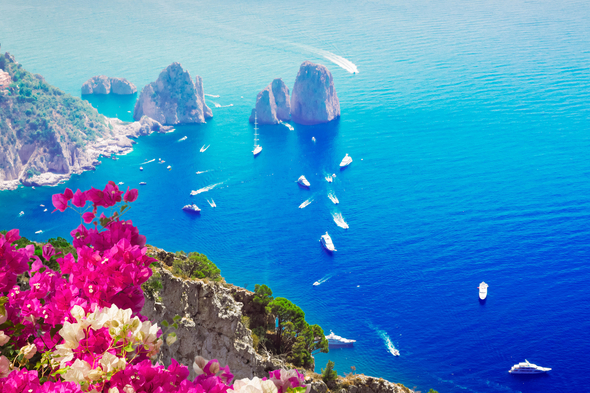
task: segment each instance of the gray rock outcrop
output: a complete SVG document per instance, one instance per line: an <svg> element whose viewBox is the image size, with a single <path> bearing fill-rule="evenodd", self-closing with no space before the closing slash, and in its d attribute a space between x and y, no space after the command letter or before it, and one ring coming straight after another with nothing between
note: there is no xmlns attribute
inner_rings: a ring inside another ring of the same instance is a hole
<svg viewBox="0 0 590 393"><path fill-rule="evenodd" d="M4 89L9 87L10 83L12 83L12 80L10 76L7 72L0 70L0 90Z"/></svg>
<svg viewBox="0 0 590 393"><path fill-rule="evenodd" d="M249 121L254 124L255 112L256 112L258 123L263 124L276 124L280 121L286 121L290 120L291 114L291 108L289 96L289 89L281 79L277 78L270 83L265 89L258 93L256 103L255 109L252 110Z"/></svg>
<svg viewBox="0 0 590 393"><path fill-rule="evenodd" d="M135 85L123 78L116 78L99 75L91 78L82 85L82 94L107 94L128 95L135 94L137 91Z"/></svg>
<svg viewBox="0 0 590 393"><path fill-rule="evenodd" d="M211 110L205 102L202 80L198 75L193 82L188 71L184 70L180 63L175 62L162 71L156 81L145 86L142 90L134 110L134 119L138 120L144 115L154 119L163 124L203 123L213 116Z"/></svg>
<svg viewBox="0 0 590 393"><path fill-rule="evenodd" d="M325 66L306 61L301 66L295 81L291 97L291 117L296 123L310 125L324 123L331 121L340 116L340 106L334 85L332 74Z"/></svg>
<svg viewBox="0 0 590 393"><path fill-rule="evenodd" d="M331 392L344 393L416 393L402 384L392 383L381 378L377 378L359 374L355 375L350 375L344 378L340 376L337 381L329 383L330 387L320 380L311 382L311 386L310 393L327 393L329 387Z"/></svg>
<svg viewBox="0 0 590 393"><path fill-rule="evenodd" d="M208 359L218 359L222 366L229 365L236 379L257 377L268 377L268 371L286 366L282 362L268 355L264 357L254 351L251 331L242 324L242 315L244 304L235 300L253 297L253 293L241 288L197 280L184 280L174 276L165 269L160 268L156 270L161 276L162 289L160 291L161 301L156 301L146 296L146 301L141 313L151 321L159 323L164 320L171 321L176 315L180 316L179 327L176 331L178 340L170 346L163 345L157 359L168 366L173 358L181 364L192 365L195 356L200 355ZM191 379L196 375L190 366Z"/></svg>

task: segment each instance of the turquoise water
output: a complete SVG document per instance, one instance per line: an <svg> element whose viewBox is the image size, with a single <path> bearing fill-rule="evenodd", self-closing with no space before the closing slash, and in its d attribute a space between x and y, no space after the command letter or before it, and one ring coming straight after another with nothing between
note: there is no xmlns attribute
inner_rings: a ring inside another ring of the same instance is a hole
<svg viewBox="0 0 590 393"><path fill-rule="evenodd" d="M113 180L133 186L146 180L130 216L151 243L169 250L201 251L219 266L228 281L252 289L256 283L269 283L276 295L288 297L303 308L309 321L357 342L355 347L316 356L318 369L332 358L340 375L355 366L358 372L383 377L426 392L431 387L443 392L524 392L585 391L588 385L590 312L588 308L590 188L590 105L590 6L585 2L514 1L314 2L191 2L187 1L101 2L100 7L62 2L23 1L0 4L0 43L29 69L69 93L79 96L81 83L97 74L126 78L141 88L175 60L203 80L208 102L215 116L206 125L180 126L174 133L140 138L133 152L116 161L105 159L96 171L73 177L66 186L83 189ZM252 159L253 130L247 121L257 93L278 76L291 88L299 66L306 59L330 67L341 104L342 118L327 125L288 129L282 125L261 127L260 140L264 151ZM25 236L40 240L68 233L78 222L75 214L45 214L39 204L50 206L50 196L60 188L0 192L0 227L18 227ZM103 114L131 121L133 98L93 97L89 99ZM524 359L554 369L547 375L524 379L508 374L509 367ZM317 239L328 230L339 250L332 256L322 250ZM341 56L358 66L359 74L353 74L324 57ZM487 303L477 301L477 286L482 280L490 284ZM203 209L201 216L186 215L179 208L193 201ZM355 160L348 169L337 172L339 162L347 152ZM310 191L298 188L294 182L303 173L311 183ZM332 219L340 212L351 229L340 229ZM149 163L139 172L139 164L161 157L167 164ZM326 194L334 191L341 204L333 206ZM338 174L332 185L322 179L328 173ZM189 192L217 185L191 198ZM297 207L311 197L314 201L303 210ZM400 350L401 357L391 356L391 346ZM219 207L210 209L206 199L213 199ZM212 145L205 153L198 153L203 144ZM330 277L317 288L312 282Z"/></svg>

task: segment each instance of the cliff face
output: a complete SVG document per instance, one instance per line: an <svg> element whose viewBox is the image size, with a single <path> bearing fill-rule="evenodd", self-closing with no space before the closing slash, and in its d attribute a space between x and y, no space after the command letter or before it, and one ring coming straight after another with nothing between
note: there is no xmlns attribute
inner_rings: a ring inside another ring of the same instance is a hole
<svg viewBox="0 0 590 393"><path fill-rule="evenodd" d="M255 107L252 111L249 121L254 124L254 114L256 110L257 119L260 124L276 124L280 121L286 121L290 120L290 110L289 89L281 79L277 78L270 83L265 89L258 93Z"/></svg>
<svg viewBox="0 0 590 393"><path fill-rule="evenodd" d="M228 288L218 283L206 282L199 280L185 280L176 277L165 269L156 269L161 276L162 289L160 291L161 301L147 298L141 313L152 321L159 323L163 320L171 321L177 315L181 317L177 331L178 340L170 346L162 346L158 360L162 361L165 365L169 365L172 358L183 364L192 364L196 355L200 355L208 359L218 359L222 365L229 365L236 378L267 377L269 371L284 366L281 362L268 356L263 357L254 351L251 333L241 322L244 304L234 299L251 299L252 293L244 289L233 287ZM195 376L191 368L191 378Z"/></svg>
<svg viewBox="0 0 590 393"><path fill-rule="evenodd" d="M114 78L101 75L99 76L95 76L91 78L82 85L82 94L109 94L111 93L119 95L130 95L137 92L136 86L123 78Z"/></svg>
<svg viewBox="0 0 590 393"><path fill-rule="evenodd" d="M163 124L204 123L206 119L212 117L212 112L205 103L202 79L197 76L196 81L192 80L188 71L184 70L180 64L175 62L162 71L156 81L145 86L141 92L134 111L134 119L138 120L144 115L152 118Z"/></svg>
<svg viewBox="0 0 590 393"><path fill-rule="evenodd" d="M400 384L392 383L381 378L377 378L360 374L356 375L350 375L344 378L339 377L337 381L329 383L329 386L321 380L317 381L313 381L306 379L306 383L310 383L311 385L310 393L326 393L329 391L341 393L415 393L414 391Z"/></svg>
<svg viewBox="0 0 590 393"><path fill-rule="evenodd" d="M301 66L294 85L291 98L291 116L294 121L301 124L312 125L331 121L340 116L340 106L334 85L332 74L325 66L305 61Z"/></svg>
<svg viewBox="0 0 590 393"><path fill-rule="evenodd" d="M1 70L0 71L0 90L7 88L8 88L12 80L9 74L8 73Z"/></svg>

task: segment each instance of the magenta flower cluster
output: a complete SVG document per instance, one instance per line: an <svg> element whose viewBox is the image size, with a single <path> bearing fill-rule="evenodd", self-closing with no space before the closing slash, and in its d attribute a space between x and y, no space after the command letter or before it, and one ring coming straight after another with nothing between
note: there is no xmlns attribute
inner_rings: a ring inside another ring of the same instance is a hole
<svg viewBox="0 0 590 393"><path fill-rule="evenodd" d="M296 370L279 370L271 372L270 379L241 380L232 385L233 376L228 367L220 367L219 362L196 357L193 367L198 376L190 382L188 368L173 360L169 368L153 362L163 342L161 329L140 314L144 301L141 285L149 279L152 273L150 266L155 260L147 255L146 240L130 220L121 219L139 195L136 189L121 191L114 182L109 182L103 190L73 191L69 189L52 197L54 207L62 213L69 208L78 211L83 222L71 232L77 255L57 255L50 243L41 248L42 259L35 255L35 248L32 244L18 250L14 244L20 237L17 228L0 237L0 393L32 392L51 393L63 392L150 393L176 392L183 393L237 393L245 386L260 386L261 393L283 393L309 390ZM43 263L55 257L61 271L54 271ZM166 340L170 344L177 338L172 332ZM97 219L99 207L104 210Z"/></svg>

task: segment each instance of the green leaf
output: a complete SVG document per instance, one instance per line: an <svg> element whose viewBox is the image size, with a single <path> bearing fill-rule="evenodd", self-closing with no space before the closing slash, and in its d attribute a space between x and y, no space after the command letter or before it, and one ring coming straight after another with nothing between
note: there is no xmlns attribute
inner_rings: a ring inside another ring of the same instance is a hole
<svg viewBox="0 0 590 393"><path fill-rule="evenodd" d="M177 315L175 316L174 316L173 320L176 322L180 320L182 318L178 315Z"/></svg>
<svg viewBox="0 0 590 393"><path fill-rule="evenodd" d="M162 326L167 327L169 326L169 323L165 320L164 319L161 323Z"/></svg>
<svg viewBox="0 0 590 393"><path fill-rule="evenodd" d="M172 326L176 329L178 329L178 325L175 321L175 324L174 322Z"/></svg>

